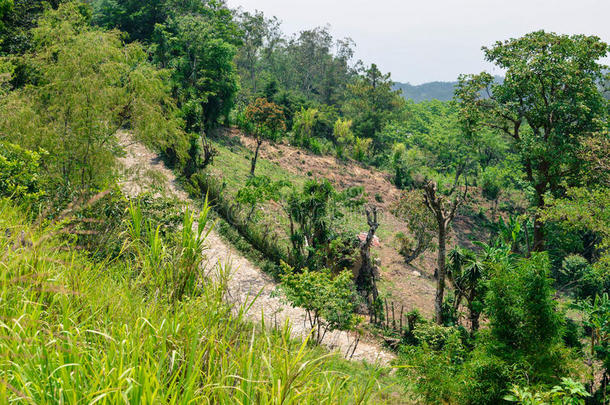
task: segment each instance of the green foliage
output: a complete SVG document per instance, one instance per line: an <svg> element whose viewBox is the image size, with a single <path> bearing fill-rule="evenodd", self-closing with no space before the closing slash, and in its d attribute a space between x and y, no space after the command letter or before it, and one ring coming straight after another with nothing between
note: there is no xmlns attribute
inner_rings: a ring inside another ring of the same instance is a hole
<svg viewBox="0 0 610 405"><path fill-rule="evenodd" d="M156 25L153 37L155 49L154 58L157 63L164 68L169 68L172 76L172 82L180 110L188 131L201 132L216 125L221 117L227 118L234 105L234 97L239 88L236 70L233 60L237 51L238 33L230 11L220 2L204 2L195 14L185 10L183 15L178 7L175 14L164 23Z"/></svg>
<svg viewBox="0 0 610 405"><path fill-rule="evenodd" d="M339 208L356 209L364 204L362 188L351 188L339 193L335 190L328 180L307 180L300 191L295 190L288 195L284 204L284 209L290 222L289 235L292 247L291 256L291 261L296 268L308 267L312 269L323 267L320 262L327 264L325 256L329 255L332 242L337 239L345 240L353 238L353 235L343 235L343 229L337 224L344 215ZM341 243L347 248L346 255L351 256L352 245L348 243ZM344 259L336 257L339 263Z"/></svg>
<svg viewBox="0 0 610 405"><path fill-rule="evenodd" d="M283 262L283 272L279 288L285 295L291 305L302 308L306 310L310 328L312 328L313 340L318 343L322 342L326 333L335 329L350 330L356 327L360 320L354 313L357 304L357 300L352 273L346 270L333 277L328 269L313 271L305 268L298 272Z"/></svg>
<svg viewBox="0 0 610 405"><path fill-rule="evenodd" d="M397 114L404 101L397 91L393 90L390 74L382 74L374 63L354 83L348 86L348 97L344 109L346 114L353 122L353 131L358 138L369 138L373 139L372 147L374 152L379 152L383 149L384 145L378 135L389 121Z"/></svg>
<svg viewBox="0 0 610 405"><path fill-rule="evenodd" d="M168 4L171 1L163 0L149 0L145 1L131 0L124 1L110 0L92 0L93 12L93 22L98 25L107 29L117 29L128 34L130 41L150 42L153 33L156 25L164 22L168 15Z"/></svg>
<svg viewBox="0 0 610 405"><path fill-rule="evenodd" d="M600 393L605 399L608 382L610 378L610 299L608 293L602 295L598 295L592 300L583 301L578 305L579 309L583 311L585 318L583 323L590 332L590 343L591 351L602 363L603 369L602 385L600 388Z"/></svg>
<svg viewBox="0 0 610 405"><path fill-rule="evenodd" d="M552 281L549 277L549 261L546 254L536 254L532 258L519 260L514 266L505 264L495 266L488 287L485 312L489 320L491 342L489 348L492 353L513 364L520 364L528 369L528 375L532 382L546 382L564 365L561 355L561 342L563 319L553 298Z"/></svg>
<svg viewBox="0 0 610 405"><path fill-rule="evenodd" d="M199 293L189 299L170 304L134 286L130 270L132 266L142 268L142 274L151 274L157 269L145 268L155 262L157 249L146 241L143 259L93 262L56 236L62 225L55 223L43 228L29 224L13 206L4 201L0 205L0 229L12 229L12 234L0 239L0 275L1 317L4 321L0 343L2 378L0 397L3 403L27 401L39 404L91 402L115 403L124 402L170 403L175 401L262 404L375 403L379 400L372 397L374 377L368 382L369 375L379 375L375 370L361 370L320 351L307 348L307 341L299 342L291 339L289 326L274 331L262 330L244 320L246 305L236 307L227 303L224 282L229 269L224 267L215 269L215 281L207 280L199 286ZM187 262L191 245L179 243L175 264L179 266ZM366 380L350 378L352 373L360 375ZM161 297L173 293L161 288ZM168 241L167 249L171 251L175 247Z"/></svg>
<svg viewBox="0 0 610 405"><path fill-rule="evenodd" d="M184 139L172 111L173 105L164 82L166 74L155 69L146 62L146 55L140 45L123 45L118 32L104 32L90 28L76 3L65 3L56 10L46 11L33 32L36 49L23 57L37 67L40 77L39 84L12 91L0 104L0 131L8 135L8 140L30 149L44 148L50 153L45 161L48 175L53 183L67 189L74 188L83 189L107 184L116 166L115 158L118 153L116 134L122 127L129 127L137 138L161 151L172 146L179 160L184 159L185 152Z"/></svg>
<svg viewBox="0 0 610 405"><path fill-rule="evenodd" d="M585 140L599 138L604 126L604 118L607 113L606 102L598 88L604 66L598 61L608 54L608 45L595 36L576 35L572 36L536 31L519 38L496 43L493 47L484 49L486 59L507 72L503 83L496 83L489 73L461 77L455 94L460 101L460 120L467 133L476 136L481 127L499 131L513 141L523 164L525 177L535 193L533 204L538 208L544 208L547 190L557 196L567 183L579 185L588 166L579 152ZM544 231L542 223L537 215L534 231L534 250L544 250Z"/></svg>
<svg viewBox="0 0 610 405"><path fill-rule="evenodd" d="M41 172L40 163L41 157L46 155L45 151L37 152L31 151L20 147L20 146L4 142L0 142L0 197L9 197L17 201L29 204L36 204L40 198L45 195L44 185L40 183Z"/></svg>
<svg viewBox="0 0 610 405"><path fill-rule="evenodd" d="M352 121L350 120L338 118L333 127L333 137L336 143L336 153L338 158L343 159L349 155L353 144L355 140L353 133L351 129L352 125Z"/></svg>
<svg viewBox="0 0 610 405"><path fill-rule="evenodd" d="M180 237L174 252L169 251L162 239L160 231L161 225L156 225L152 221L144 219L140 206L131 203L128 209L129 215L129 221L127 229L131 244L130 248L136 256L137 262L141 264L141 269L137 270L139 278L138 283L148 290L158 295L169 292L167 298L169 302L175 302L194 295L204 281L203 276L203 257L202 253L207 237L214 227L207 224L210 208L206 197L196 222L192 212L187 209L184 212Z"/></svg>
<svg viewBox="0 0 610 405"><path fill-rule="evenodd" d="M400 363L399 374L403 376L409 390L426 403L449 403L455 400L460 389L460 382L455 376L460 369L466 353L465 348L460 339L459 334L454 328L448 328L432 324L420 323L415 329L418 339L414 342L420 346L403 346L400 356Z"/></svg>
<svg viewBox="0 0 610 405"><path fill-rule="evenodd" d="M422 191L411 191L409 192L404 192L401 197L395 204L392 209L392 213L398 218L405 222L412 237L406 237L400 238L400 252L404 257L407 265L426 251L434 248L434 238L437 233L437 224L425 205Z"/></svg>
<svg viewBox="0 0 610 405"><path fill-rule="evenodd" d="M283 181L271 181L267 176L255 176L248 179L245 186L238 191L235 200L238 204L245 204L249 206L249 210L246 218L246 222L250 222L257 206L262 203L272 200L278 202L281 197L281 190L286 187L290 186L290 183Z"/></svg>
<svg viewBox="0 0 610 405"><path fill-rule="evenodd" d="M510 394L504 397L505 400L518 403L522 405L584 405L586 398L591 396L582 384L569 378L562 378L561 384L553 387L550 391L542 392L532 392L527 388L523 388L516 386L513 387Z"/></svg>

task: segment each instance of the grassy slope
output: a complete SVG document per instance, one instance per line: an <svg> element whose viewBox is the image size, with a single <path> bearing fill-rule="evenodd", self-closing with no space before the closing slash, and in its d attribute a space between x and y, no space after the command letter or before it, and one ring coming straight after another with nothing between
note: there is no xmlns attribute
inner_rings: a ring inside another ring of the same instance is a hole
<svg viewBox="0 0 610 405"><path fill-rule="evenodd" d="M367 398L371 403L400 402L399 395L393 392L393 378L383 371L329 357L319 348L313 349L289 338L286 330L264 331L243 320L239 309L231 308L221 300L225 290L218 284L208 282L199 296L172 306L152 295L148 296L130 276L134 262L94 263L59 239L57 226L41 229L30 224L18 209L5 201L0 201L0 253L0 402L19 401L25 403L125 403L278 403L291 404L320 403L356 403ZM384 372L376 381L370 377Z"/></svg>

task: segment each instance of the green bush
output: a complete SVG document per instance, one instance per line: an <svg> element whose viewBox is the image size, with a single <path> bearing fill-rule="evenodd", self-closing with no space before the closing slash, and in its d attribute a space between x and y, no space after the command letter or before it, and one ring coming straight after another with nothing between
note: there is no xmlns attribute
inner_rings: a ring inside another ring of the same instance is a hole
<svg viewBox="0 0 610 405"><path fill-rule="evenodd" d="M36 203L45 193L42 182L41 176L40 159L47 153L43 151L36 152L25 149L17 145L5 142L0 142L0 197L6 197L14 199L17 201L31 204Z"/></svg>
<svg viewBox="0 0 610 405"><path fill-rule="evenodd" d="M306 310L309 326L313 331L313 340L320 343L327 332L337 329L351 330L359 323L359 319L354 313L357 303L357 299L352 272L345 270L334 277L328 269L312 271L306 268L298 272L283 262L283 272L279 288L285 295L291 305L297 307L301 307Z"/></svg>
<svg viewBox="0 0 610 405"><path fill-rule="evenodd" d="M483 351L475 351L469 360L463 365L459 378L464 384L460 387L459 396L459 403L471 405L495 405L503 402L502 400L507 391L511 381L515 381L516 376L514 370L503 360L493 355L489 355Z"/></svg>

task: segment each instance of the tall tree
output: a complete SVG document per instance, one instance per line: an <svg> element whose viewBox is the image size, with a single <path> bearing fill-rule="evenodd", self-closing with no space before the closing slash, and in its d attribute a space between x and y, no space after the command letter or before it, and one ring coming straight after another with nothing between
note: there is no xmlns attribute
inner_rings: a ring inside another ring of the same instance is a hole
<svg viewBox="0 0 610 405"><path fill-rule="evenodd" d="M545 207L545 193L550 192L557 195L562 189L562 183L575 184L579 183L579 175L588 167L579 154L585 139L598 136L607 113L606 103L598 87L604 66L598 61L608 54L608 45L595 36L576 35L570 36L537 31L516 39L511 39L483 49L486 60L507 71L503 83L496 83L491 75L486 73L461 77L456 93L460 100L461 116L464 126L474 133L482 126L492 128L505 134L512 139L525 169L525 176L534 191L535 218L533 250L540 251L544 249L544 228L538 211Z"/></svg>
<svg viewBox="0 0 610 405"><path fill-rule="evenodd" d="M252 94L256 94L261 80L258 74L262 67L260 61L266 48L272 47L279 34L279 22L276 17L270 18L266 18L262 12L258 11L253 13L247 12L239 12L237 20L241 33L242 44L239 48L236 58L236 64L240 73L242 86L250 90Z"/></svg>
<svg viewBox="0 0 610 405"><path fill-rule="evenodd" d="M239 88L237 72L233 61L239 42L237 26L233 21L230 11L214 2L210 2L198 12L170 17L165 24L157 24L154 35L155 49L155 59L162 68L171 68L174 85L174 91L188 130L200 132L215 125L222 116L226 118L233 105L235 95Z"/></svg>
<svg viewBox="0 0 610 405"><path fill-rule="evenodd" d="M43 148L50 152L44 164L56 184L68 190L103 186L115 167L115 157L119 152L115 132L129 126L135 136L162 150L170 144L186 144L182 133L174 117L173 104L166 85L167 75L147 63L146 54L139 44L124 45L118 32L107 32L90 28L87 17L83 15L79 3L63 3L58 9L46 11L33 31L34 49L23 57L38 68L39 83L15 90L0 102L0 136L31 149ZM181 152L184 158L186 146Z"/></svg>
<svg viewBox="0 0 610 405"><path fill-rule="evenodd" d="M433 181L429 181L424 187L424 199L425 203L436 222L437 239L438 249L436 274L437 284L435 299L435 317L437 324L442 325L444 321L443 316L443 304L446 274L446 246L451 223L455 217L458 208L463 202L467 192L467 186L464 190L463 194L459 193L457 181L460 176L456 176L456 182L449 193L449 197L438 193L437 183Z"/></svg>
<svg viewBox="0 0 610 405"><path fill-rule="evenodd" d="M381 139L378 135L383 128L400 109L404 102L398 91L392 89L393 84L389 73L383 75L374 63L353 83L348 86L347 99L344 108L346 115L353 120L353 131L359 137L373 139L373 148L376 153L382 149Z"/></svg>

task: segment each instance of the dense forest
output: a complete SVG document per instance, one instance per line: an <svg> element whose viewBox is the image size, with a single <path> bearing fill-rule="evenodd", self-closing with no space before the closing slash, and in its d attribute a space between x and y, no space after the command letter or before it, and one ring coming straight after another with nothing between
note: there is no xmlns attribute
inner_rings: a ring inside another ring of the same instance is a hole
<svg viewBox="0 0 610 405"><path fill-rule="evenodd" d="M502 80L486 72L464 72L455 83L399 84L375 64L354 59L356 44L349 38L334 38L326 25L286 36L277 17L228 7L223 0L0 0L0 397L3 403L221 403L258 404L430 403L465 404L609 404L610 395L610 73L601 61L609 55L610 46L595 36L537 31L482 47L482 57L504 73ZM274 288L267 298L260 282L239 296L234 283L248 265ZM272 320L264 308L272 302L303 314L303 319ZM359 344L387 357L355 357ZM347 346L328 343L330 335L354 337ZM236 261L214 253L227 242Z"/></svg>

